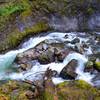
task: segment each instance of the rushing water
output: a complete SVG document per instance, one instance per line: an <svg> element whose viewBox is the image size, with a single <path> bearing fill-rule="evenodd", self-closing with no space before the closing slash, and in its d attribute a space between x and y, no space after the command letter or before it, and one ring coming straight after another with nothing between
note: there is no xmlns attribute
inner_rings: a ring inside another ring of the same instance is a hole
<svg viewBox="0 0 100 100"><path fill-rule="evenodd" d="M63 33L53 32L55 33L51 33L45 36L39 36L34 38L30 38L27 42L23 43L22 48L18 49L20 50L11 51L3 55L0 55L0 78L1 80L6 79L11 79L22 80L26 79L31 80L41 79L42 78L42 74L45 72L48 67L53 70L56 70L58 73L58 75L65 66L66 65L73 59L76 59L78 62L78 67L76 68L76 72L78 75L76 79L81 79L87 81L87 82L92 84L91 79L92 81L92 78L96 75L92 75L89 73L87 73L83 71L84 69L84 65L88 60L87 54L88 56L88 54L92 54L92 51L90 46L84 53L84 55L77 53L72 53L65 57L65 58L62 63L59 63L53 62L49 64L43 65L36 61L34 61L34 65L30 70L19 73L15 72L16 71L9 73L7 73L8 68L9 69L12 69L13 68L12 63L13 63L15 59L17 54L20 53L21 53L31 48L33 48L38 44L45 40L49 40L49 42L60 42L71 41L76 37L77 37L76 33ZM80 40L80 44L82 41L88 41L88 37L86 37L84 38L85 33L77 33L82 37L79 37L81 41ZM52 79L55 84L57 84L57 83L65 81L65 80L61 79L63 78L57 77L58 78L54 77L53 77ZM73 46L75 45L69 44L67 45ZM64 37L67 35L67 38Z"/></svg>

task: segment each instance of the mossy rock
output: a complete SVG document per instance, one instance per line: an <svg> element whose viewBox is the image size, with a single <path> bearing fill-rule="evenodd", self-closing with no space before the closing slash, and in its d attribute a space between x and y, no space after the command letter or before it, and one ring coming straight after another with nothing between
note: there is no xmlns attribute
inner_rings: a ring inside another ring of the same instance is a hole
<svg viewBox="0 0 100 100"><path fill-rule="evenodd" d="M94 70L94 62L93 61L89 61L85 64L85 68L84 71L87 72L93 72Z"/></svg>
<svg viewBox="0 0 100 100"><path fill-rule="evenodd" d="M99 72L100 70L100 62L95 62L94 68L95 67Z"/></svg>
<svg viewBox="0 0 100 100"><path fill-rule="evenodd" d="M26 91L29 90L31 91L32 90L32 86L29 84L23 82L15 81L9 81L7 82L2 85L1 84L0 91L0 100L29 100L27 96L26 95Z"/></svg>
<svg viewBox="0 0 100 100"><path fill-rule="evenodd" d="M48 24L43 20L38 20L32 24L28 26L28 24L27 19L30 18L31 20L35 18L32 15L32 10L30 5L29 0L16 0L18 1L14 1L3 4L0 7L0 33L1 31L0 40L1 38L0 45L0 51L2 51L10 49L16 47L21 41L22 40L27 36L29 35L33 35L40 32L47 31L48 29ZM24 26L25 28L21 31L19 26L15 25L19 23L20 21L20 24L24 24ZM18 16L18 20L17 18ZM19 22L16 22L17 21Z"/></svg>
<svg viewBox="0 0 100 100"><path fill-rule="evenodd" d="M97 100L99 100L100 98L100 91L93 87L89 84L82 80L76 80L78 81L65 82L58 85L57 86L57 91L59 99L60 100L70 100L68 99L73 100L94 100L92 99Z"/></svg>
<svg viewBox="0 0 100 100"><path fill-rule="evenodd" d="M32 28L27 28L22 32L17 31L19 30L14 30L14 32L10 33L5 40L3 40L0 44L1 44L0 47L0 51L13 48L17 46L26 36L34 34L33 35L35 35L37 33L42 32L48 30L48 26L45 22L41 21L39 22L31 27Z"/></svg>
<svg viewBox="0 0 100 100"><path fill-rule="evenodd" d="M40 92L41 95L37 97L32 99L33 100L70 100L68 99L73 100L99 100L100 98L100 90L97 89L93 87L89 84L86 82L82 80L71 81L67 81L59 84L56 86L54 86L54 85L50 79L47 81L46 82L47 86L43 89L45 90ZM32 100L28 98L26 94L28 92L26 91L31 91L33 94L34 90L33 91L32 86L26 83L15 81L10 81L6 83L2 85L1 84L0 91L0 100Z"/></svg>

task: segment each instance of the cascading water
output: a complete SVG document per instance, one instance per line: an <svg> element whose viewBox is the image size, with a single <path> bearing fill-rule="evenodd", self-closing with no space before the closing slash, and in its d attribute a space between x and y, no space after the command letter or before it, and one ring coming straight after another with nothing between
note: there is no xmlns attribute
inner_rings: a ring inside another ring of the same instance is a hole
<svg viewBox="0 0 100 100"><path fill-rule="evenodd" d="M95 76L88 73L86 73L82 70L84 70L84 65L88 60L87 56L85 54L90 54L92 53L90 46L86 51L87 52L84 52L84 55L83 55L79 53L72 53L66 56L62 63L59 63L53 62L49 64L43 65L36 61L34 65L30 70L19 73L15 72L12 72L8 74L5 72L12 67L11 66L15 59L17 54L20 53L21 53L31 48L33 48L38 44L45 40L49 40L49 42L54 42L52 43L59 42L71 41L76 37L77 37L76 33L63 33L53 32L55 33L51 33L45 36L40 37L42 36L40 36L35 38L29 38L31 39L24 43L23 42L22 48L18 50L12 51L9 52L3 55L0 55L0 77L1 81L3 79L7 79L11 78L9 79L20 80L24 80L28 78L28 80L33 80L31 81L38 79L42 77L41 74L43 74L46 70L48 67L53 70L57 71L58 73L59 74L64 67L73 59L76 59L78 62L78 67L76 68L76 72L78 75L76 79L82 79L92 84L91 81L91 79ZM58 82L66 81L64 80L59 77L55 78L54 76L52 79L55 84L60 83ZM85 39L81 37L79 37L80 39L80 43L82 43L82 41L88 41L88 38L85 38ZM75 45L71 45L70 43L68 44L66 44L73 47ZM67 34L67 38L65 38L66 36ZM82 35L81 32L80 35ZM84 33L83 34L84 36Z"/></svg>

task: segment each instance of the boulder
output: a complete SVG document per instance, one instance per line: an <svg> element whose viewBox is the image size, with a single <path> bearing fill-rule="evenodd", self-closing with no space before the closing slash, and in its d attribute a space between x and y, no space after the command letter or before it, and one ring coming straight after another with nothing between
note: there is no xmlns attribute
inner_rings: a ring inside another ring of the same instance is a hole
<svg viewBox="0 0 100 100"><path fill-rule="evenodd" d="M16 58L15 61L15 62L21 69L25 70L30 69L33 65L33 61L36 60L41 64L47 64L53 62L62 62L67 55L71 52L73 52L73 50L71 48L67 47L65 49L65 44L61 43L49 43L51 44L44 42L46 41L42 42L35 47L28 50L22 53L19 53Z"/></svg>
<svg viewBox="0 0 100 100"><path fill-rule="evenodd" d="M41 52L43 53L39 55L37 59L38 59L38 61L42 64L47 64L55 61L54 56L54 52L53 52L49 50L48 50L44 52Z"/></svg>
<svg viewBox="0 0 100 100"><path fill-rule="evenodd" d="M70 48L67 48L63 50L61 50L57 48L56 50L56 47L54 52L55 60L58 60L56 61L62 62L67 55L72 52L74 51Z"/></svg>
<svg viewBox="0 0 100 100"><path fill-rule="evenodd" d="M80 39L78 38L76 38L72 40L71 43L72 44L80 43Z"/></svg>
<svg viewBox="0 0 100 100"><path fill-rule="evenodd" d="M99 100L100 99L100 95L98 94L100 94L100 90L95 88L86 82L82 80L78 80L74 81L64 82L57 85L57 90L56 88L59 100Z"/></svg>
<svg viewBox="0 0 100 100"><path fill-rule="evenodd" d="M85 69L83 70L86 72L90 72L91 74L94 70L94 63L92 61L88 61L85 65Z"/></svg>
<svg viewBox="0 0 100 100"><path fill-rule="evenodd" d="M65 79L75 79L77 75L77 73L75 71L78 65L78 61L74 59L70 61L62 70L63 71L61 71L59 76Z"/></svg>

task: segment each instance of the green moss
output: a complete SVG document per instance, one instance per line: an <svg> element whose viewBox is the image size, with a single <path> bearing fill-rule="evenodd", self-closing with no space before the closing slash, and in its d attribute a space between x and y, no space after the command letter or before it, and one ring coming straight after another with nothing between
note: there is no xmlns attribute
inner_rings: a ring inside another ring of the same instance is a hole
<svg viewBox="0 0 100 100"><path fill-rule="evenodd" d="M15 18L14 17L13 15L16 15L16 13L26 12L27 10L31 10L30 5L28 0L17 0L13 2L11 2L11 1L5 4L0 5L0 30L6 27L7 24L11 22L9 21Z"/></svg>
<svg viewBox="0 0 100 100"><path fill-rule="evenodd" d="M100 62L95 62L95 65L96 69L100 71Z"/></svg>
<svg viewBox="0 0 100 100"><path fill-rule="evenodd" d="M0 87L0 91L3 91L1 92L7 95L13 90L18 88L18 85L15 80L14 82L10 81L9 81L9 82L1 86L3 87Z"/></svg>
<svg viewBox="0 0 100 100"><path fill-rule="evenodd" d="M8 81L7 83L3 84L0 88L0 100L25 100L29 100L26 95L26 91L32 88L32 86L26 83L15 81ZM2 98L3 98L4 99L2 99Z"/></svg>
<svg viewBox="0 0 100 100"><path fill-rule="evenodd" d="M90 68L93 67L93 62L92 61L88 61L86 64L86 68Z"/></svg>
<svg viewBox="0 0 100 100"><path fill-rule="evenodd" d="M7 3L7 4L0 7L0 16L6 16L11 15L11 14L19 11L23 11L27 9L29 9L30 6L29 5L27 1L28 0L22 0L19 2L19 0L18 1L18 2L13 2Z"/></svg>
<svg viewBox="0 0 100 100"><path fill-rule="evenodd" d="M10 6L3 8L0 9L0 16L10 15L11 14L18 11L24 10L24 8L22 6L18 5L12 5L14 6Z"/></svg>
<svg viewBox="0 0 100 100"><path fill-rule="evenodd" d="M42 96L44 98L40 98L40 100L54 100L55 95L56 97L55 91L55 87L51 79L49 79L45 81L45 85L44 90Z"/></svg>
<svg viewBox="0 0 100 100"><path fill-rule="evenodd" d="M92 98L94 98L94 100L99 100L100 98L99 96L100 92L99 90L91 86L91 85L86 82L82 80L77 80L75 81L71 81L62 83L58 85L57 86L57 92L59 99L60 100L67 100L71 99L72 100L87 100L91 97Z"/></svg>
<svg viewBox="0 0 100 100"><path fill-rule="evenodd" d="M54 100L54 99L53 95L55 94L52 94L46 91L43 95L43 100Z"/></svg>
<svg viewBox="0 0 100 100"><path fill-rule="evenodd" d="M23 32L19 32L19 30L14 30L14 32L10 33L6 39L6 40L3 41L2 45L0 45L0 51L5 50L7 49L16 47L16 45L18 45L21 41L21 40L27 36L28 35L33 35L31 34L35 35L33 34L41 32L44 31L46 31L48 29L48 25L44 22L43 21L39 22L31 27L30 28L26 28Z"/></svg>
<svg viewBox="0 0 100 100"><path fill-rule="evenodd" d="M86 82L82 80L77 80L75 83L77 87L81 88L82 89L88 89L92 86Z"/></svg>
<svg viewBox="0 0 100 100"><path fill-rule="evenodd" d="M16 100L29 100L26 95L25 92L26 91L20 91L18 97L16 97Z"/></svg>
<svg viewBox="0 0 100 100"><path fill-rule="evenodd" d="M57 85L57 87L63 87L69 83L70 82L64 81L66 82L63 82Z"/></svg>
<svg viewBox="0 0 100 100"><path fill-rule="evenodd" d="M23 13L30 12L31 10L30 5L28 0L15 0L8 2L4 4L1 4L0 7L0 32L2 33L1 36L1 40L3 37L3 41L0 41L1 42L0 45L0 51L5 50L11 46L12 43L12 46L16 44L16 40L14 35L13 34L14 32L17 36L17 38L19 38L19 34L21 34L21 32L17 31L19 30L15 28L15 31L11 29L9 30L11 31L6 31L6 30L11 22L11 25L14 20L15 20L16 16L18 16ZM22 38L24 33L23 31ZM23 17L24 19L24 16ZM21 35L20 36L21 38Z"/></svg>
<svg viewBox="0 0 100 100"><path fill-rule="evenodd" d="M87 13L90 15L94 13L94 9L91 7L90 6L87 10Z"/></svg>
<svg viewBox="0 0 100 100"><path fill-rule="evenodd" d="M36 33L46 30L47 30L48 26L43 22L40 22L38 23L32 27L31 28L27 28L22 32L15 32L15 33L8 36L8 40L9 46L13 46L12 47L19 43L24 37L33 33L33 34ZM15 37L15 35L16 35L16 36Z"/></svg>

